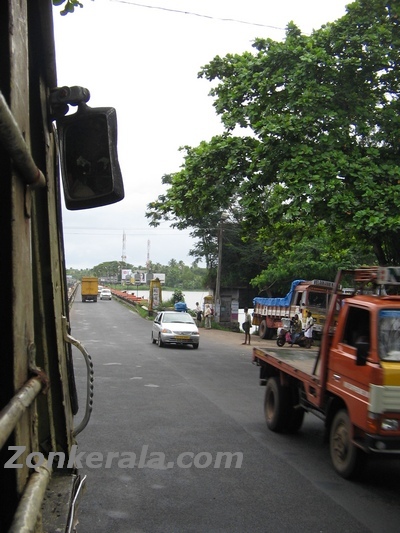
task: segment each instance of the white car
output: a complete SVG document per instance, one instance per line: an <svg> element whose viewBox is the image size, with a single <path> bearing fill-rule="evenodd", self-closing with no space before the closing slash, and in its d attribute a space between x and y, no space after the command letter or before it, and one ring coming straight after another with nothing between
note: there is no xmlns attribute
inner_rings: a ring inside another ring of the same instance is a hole
<svg viewBox="0 0 400 533"><path fill-rule="evenodd" d="M151 338L153 345L157 343L159 347L169 344L191 345L196 350L199 346L199 332L194 320L189 313L176 311L163 311L158 313L153 323Z"/></svg>
<svg viewBox="0 0 400 533"><path fill-rule="evenodd" d="M111 300L112 298L112 294L110 290L108 289L102 289L100 293L100 300Z"/></svg>

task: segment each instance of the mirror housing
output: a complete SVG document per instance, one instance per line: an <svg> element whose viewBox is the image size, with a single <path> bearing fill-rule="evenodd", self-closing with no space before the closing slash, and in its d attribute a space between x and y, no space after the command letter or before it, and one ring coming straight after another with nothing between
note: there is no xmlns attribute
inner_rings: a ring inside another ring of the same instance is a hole
<svg viewBox="0 0 400 533"><path fill-rule="evenodd" d="M117 154L117 123L116 110L110 107L98 108L91 108L85 103L80 103L76 113L58 118L56 120L59 142L61 170L66 208L72 210L87 209L116 203L124 198L124 190L122 177Z"/></svg>
<svg viewBox="0 0 400 533"><path fill-rule="evenodd" d="M361 341L355 343L356 351L356 366L365 366L368 358L368 355L370 346L369 342Z"/></svg>

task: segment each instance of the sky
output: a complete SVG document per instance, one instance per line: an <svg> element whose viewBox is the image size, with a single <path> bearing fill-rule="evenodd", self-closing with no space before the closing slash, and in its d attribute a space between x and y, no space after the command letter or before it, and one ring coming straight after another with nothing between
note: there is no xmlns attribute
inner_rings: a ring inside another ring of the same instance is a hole
<svg viewBox="0 0 400 533"><path fill-rule="evenodd" d="M54 7L54 23L58 79L58 86L81 86L89 89L91 97L88 103L89 107L113 107L117 110L118 128L118 156L124 182L125 198L117 204L81 211L68 211L63 207L64 241L67 268L85 269L110 261L120 261L123 256L136 267L146 265L147 259L167 266L171 258L189 265L195 260L188 254L194 243L188 231L173 230L167 222L156 228L151 228L145 215L147 205L166 190L162 183L162 175L179 171L183 161L183 152L178 149L186 145L194 147L223 132L220 120L214 110L210 82L197 77L199 70L215 57L252 50L252 44L257 37L283 40L288 22L292 21L306 34L343 16L349 0L146 0L141 3L128 0L80 0L84 7L66 16L59 15L60 7Z"/></svg>

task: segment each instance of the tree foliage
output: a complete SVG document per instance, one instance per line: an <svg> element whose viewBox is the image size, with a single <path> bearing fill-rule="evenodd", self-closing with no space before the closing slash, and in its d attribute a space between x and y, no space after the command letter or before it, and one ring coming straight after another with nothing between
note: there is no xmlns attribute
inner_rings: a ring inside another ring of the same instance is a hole
<svg viewBox="0 0 400 533"><path fill-rule="evenodd" d="M149 271L153 273L163 273L166 277L166 287L174 288L178 291L182 289L189 290L201 290L209 286L207 280L208 273L206 269L198 266L195 261L189 266L180 261L179 262L172 258L166 266L159 263L154 263L150 262L148 266L144 267L139 265L135 266L129 263L118 261L110 261L101 263L90 268L81 270L70 268L67 269L67 274L72 276L76 279L81 279L82 276L94 276L108 280L112 279L121 281L121 269L129 269L133 272L138 270Z"/></svg>
<svg viewBox="0 0 400 533"><path fill-rule="evenodd" d="M216 274L218 249L218 237L222 214L228 214L228 221L223 224L223 260L222 279L225 286L244 286L261 270L260 258L264 255L263 246L260 242L243 242L242 213L243 213L238 193L241 185L247 178L251 164L251 156L258 142L252 137L233 137L227 134L213 137L209 142L203 141L197 148L185 147L181 149L185 151L185 162L180 172L163 176L162 182L169 186L167 192L148 205L146 215L150 220L150 225L157 226L161 220L169 221L173 227L181 229L192 228L191 235L197 239L197 244L190 253L197 258L204 258L209 272L208 281L209 286L214 286Z"/></svg>
<svg viewBox="0 0 400 533"><path fill-rule="evenodd" d="M75 8L80 7L78 8L83 8L83 4L77 0L53 0L53 5L56 6L61 6L65 3L64 7L60 12L61 15L64 16L70 13L74 13Z"/></svg>
<svg viewBox="0 0 400 533"><path fill-rule="evenodd" d="M360 0L348 6L348 13L335 23L329 24L305 37L294 24L289 24L284 42L258 39L255 43L256 54L229 55L224 58L217 57L201 71L201 75L211 81L220 80L210 93L216 98L215 107L228 131L238 126L250 128L260 142L255 155L252 177L241 188L241 193L246 202L248 223L259 226L262 234L265 226L274 226L276 220L284 219L290 223L302 220L312 227L322 221L334 232L346 227L346 233L372 247L378 261L383 264L400 263L400 250L397 245L400 227L399 204L400 154L399 149L400 127L400 77L398 53L400 42L399 3L382 0Z"/></svg>
<svg viewBox="0 0 400 533"><path fill-rule="evenodd" d="M240 228L238 233L245 244L257 240L265 252L259 255L265 262L253 282L262 289L279 280L301 277L332 277L338 267L374 261L383 264L400 264L400 216L398 207L400 199L400 75L398 51L400 47L400 3L386 0L359 0L348 5L346 16L305 36L292 22L288 25L285 39L281 43L270 39L255 39L254 52L216 57L198 74L213 83L214 106L226 129L226 133L194 148L186 147L185 161L180 171L162 178L169 190L149 206L148 216L154 226L162 219L171 221L177 227L194 227L193 235L203 239L198 251L207 253L207 237L216 240L210 228L216 227L222 211L229 211ZM235 135L239 126L246 135Z"/></svg>

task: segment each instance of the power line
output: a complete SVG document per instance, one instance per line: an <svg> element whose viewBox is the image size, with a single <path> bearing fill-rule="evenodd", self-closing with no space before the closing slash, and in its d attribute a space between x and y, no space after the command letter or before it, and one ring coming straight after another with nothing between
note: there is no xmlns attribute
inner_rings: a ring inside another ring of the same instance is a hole
<svg viewBox="0 0 400 533"><path fill-rule="evenodd" d="M285 31L287 29L276 26L246 21L238 19L218 17L189 11L186 11L163 7L137 3L126 0L110 0L117 3L127 4L130 5L149 9L153 9L192 16L194 16L211 20L249 25L251 26L267 28L281 31Z"/></svg>
<svg viewBox="0 0 400 533"><path fill-rule="evenodd" d="M64 234L69 235L82 235L105 236L112 236L119 235L121 230L108 229L100 228L68 228L64 227ZM155 239L158 236L167 236L171 235L175 236L184 235L190 235L190 231L177 230L174 232L170 229L160 230L156 230L155 235L153 232L146 230L136 230L132 231L126 230L125 233L126 235L135 236L147 236L151 233Z"/></svg>

